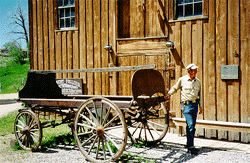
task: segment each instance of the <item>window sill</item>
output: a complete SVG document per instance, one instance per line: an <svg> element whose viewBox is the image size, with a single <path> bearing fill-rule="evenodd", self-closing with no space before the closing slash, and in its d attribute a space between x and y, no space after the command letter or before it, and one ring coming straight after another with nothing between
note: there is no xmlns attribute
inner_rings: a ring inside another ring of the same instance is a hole
<svg viewBox="0 0 250 163"><path fill-rule="evenodd" d="M208 19L208 16L194 16L190 17L186 17L180 18L173 20L169 20L169 23L178 22L186 21L195 20L199 20Z"/></svg>
<svg viewBox="0 0 250 163"><path fill-rule="evenodd" d="M156 37L151 37L137 38L118 38L115 40L120 41L134 40L142 40L155 39L166 39L169 37L167 36L154 36Z"/></svg>
<svg viewBox="0 0 250 163"><path fill-rule="evenodd" d="M55 30L55 32L59 32L68 31L77 31L79 29L77 28L62 28L64 29Z"/></svg>

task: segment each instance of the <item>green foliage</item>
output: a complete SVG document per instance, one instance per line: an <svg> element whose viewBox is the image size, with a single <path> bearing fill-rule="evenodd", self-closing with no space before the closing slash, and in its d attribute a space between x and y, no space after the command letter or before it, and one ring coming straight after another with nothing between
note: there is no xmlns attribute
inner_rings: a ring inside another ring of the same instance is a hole
<svg viewBox="0 0 250 163"><path fill-rule="evenodd" d="M16 144L11 148L15 151L20 150L22 150L22 148L17 141Z"/></svg>
<svg viewBox="0 0 250 163"><path fill-rule="evenodd" d="M4 48L7 49L11 50L10 51L9 53L12 58L14 62L23 65L21 64L25 64L25 58L26 56L22 51L20 47L22 47L15 41L11 42L9 42L5 44L4 43Z"/></svg>
<svg viewBox="0 0 250 163"><path fill-rule="evenodd" d="M69 124L63 124L53 128L44 128L43 131L43 139L41 143L41 149L44 150L48 148L54 147L57 145L74 145L76 144L74 138L68 125ZM47 121L48 120L43 119L39 119L42 121L40 122ZM58 121L60 120L56 120L56 123L60 122ZM49 120L51 120L50 118Z"/></svg>
<svg viewBox="0 0 250 163"><path fill-rule="evenodd" d="M130 154L130 153L125 154L123 153L120 158L117 162L121 162L126 163L124 162L128 163L132 162L136 162L140 163L138 162L150 163L154 163L157 161L153 159L148 160L150 159L140 156L138 158L138 156Z"/></svg>
<svg viewBox="0 0 250 163"><path fill-rule="evenodd" d="M15 48L16 49L13 49L10 51L10 55L14 58L13 59L14 62L22 65L25 64L25 59L26 55L19 49Z"/></svg>
<svg viewBox="0 0 250 163"><path fill-rule="evenodd" d="M27 73L30 68L30 64L29 61L26 61L26 64L23 65L17 64L12 61L8 61L4 66L0 66L0 77L1 89L0 94L12 93L16 93L18 91L12 86L14 86L19 90L23 87L22 82L22 80L26 81L27 77Z"/></svg>
<svg viewBox="0 0 250 163"><path fill-rule="evenodd" d="M148 146L147 142L145 141L143 141L139 143L135 143L132 145L136 148L144 148Z"/></svg>
<svg viewBox="0 0 250 163"><path fill-rule="evenodd" d="M18 113L18 111L14 111L10 113L7 116L0 118L0 135L3 136L11 133L12 135L14 132L14 125L15 119Z"/></svg>

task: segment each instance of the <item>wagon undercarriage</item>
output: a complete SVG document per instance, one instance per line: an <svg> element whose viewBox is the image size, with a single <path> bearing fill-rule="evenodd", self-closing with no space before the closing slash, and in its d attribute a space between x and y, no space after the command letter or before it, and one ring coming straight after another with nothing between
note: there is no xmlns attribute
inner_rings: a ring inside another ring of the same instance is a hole
<svg viewBox="0 0 250 163"><path fill-rule="evenodd" d="M116 160L120 157L126 146L128 136L132 143L156 143L162 140L168 130L169 118L168 109L166 108L164 96L165 90L163 79L159 72L154 70L139 70L133 75L132 86L133 96L105 96L89 95L67 96L50 94L50 98L45 97L37 97L33 98L34 94L30 96L28 90L32 90L31 84L29 89L25 88L19 92L20 100L29 106L29 109L21 110L17 116L15 123L15 134L18 142L22 148L32 150L37 150L41 144L42 138L42 129L48 127L54 127L68 122L71 127L77 145L82 154L89 160L95 162L108 162ZM40 122L38 115L39 112L55 112L56 114L63 115L61 122L50 121ZM43 92L46 96L50 90L57 90L57 88L46 88L47 90ZM53 80L53 75L49 74L50 84ZM44 74L30 74L39 77L44 76ZM28 77L26 85L30 82ZM55 87L54 82L51 86Z"/></svg>

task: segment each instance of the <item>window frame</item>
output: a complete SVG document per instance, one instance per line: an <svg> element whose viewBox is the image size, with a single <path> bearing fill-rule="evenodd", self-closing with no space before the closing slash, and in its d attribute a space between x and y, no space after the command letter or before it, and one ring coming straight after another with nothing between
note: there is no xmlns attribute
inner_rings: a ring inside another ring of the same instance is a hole
<svg viewBox="0 0 250 163"><path fill-rule="evenodd" d="M198 15L183 17L179 17L178 19L177 14L177 0L169 0L169 22L184 21L191 20L204 19L208 19L208 0L203 0L202 15Z"/></svg>
<svg viewBox="0 0 250 163"><path fill-rule="evenodd" d="M60 19L59 12L60 8L58 6L58 0L55 0L54 3L54 17L55 29L56 33L58 31L63 31L78 30L78 26L79 22L78 18L79 10L78 3L79 5L79 0L75 0L75 27L70 27L60 28L59 24L60 26L59 19ZM65 8L67 8L66 6Z"/></svg>

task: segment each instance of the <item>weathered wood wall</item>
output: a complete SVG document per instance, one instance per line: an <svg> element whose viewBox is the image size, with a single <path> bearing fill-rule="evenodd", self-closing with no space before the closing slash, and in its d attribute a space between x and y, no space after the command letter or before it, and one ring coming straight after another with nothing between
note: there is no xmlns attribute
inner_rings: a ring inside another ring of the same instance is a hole
<svg viewBox="0 0 250 163"><path fill-rule="evenodd" d="M171 31L169 39L175 43L175 47L176 49L171 52L171 62L176 62L176 79L171 81L170 87L174 85L179 77L187 73L185 69L185 66L192 62L198 65L198 77L202 82L204 102L204 113L198 117L199 119L235 122L250 123L250 102L248 99L250 94L249 83L249 73L250 53L249 48L250 42L249 38L250 32L249 17L250 19L250 1L244 0L235 1L233 0L210 0L208 3L208 19L201 20L171 21L170 26ZM246 142L250 142L250 135L245 133L210 130L198 130L198 135L204 136L210 138L215 138L233 140ZM220 70L222 65L238 65L240 70L239 75L239 80L221 80ZM177 111L177 117L182 117L178 104L181 96L179 94L172 97L171 104L171 108ZM240 56L235 56L235 52ZM180 57L180 60L175 59Z"/></svg>
<svg viewBox="0 0 250 163"><path fill-rule="evenodd" d="M57 9L54 0L29 0L31 55L31 68L39 70L98 68L102 67L155 64L163 75L168 89L175 84L179 77L187 73L185 67L192 62L199 66L198 77L201 80L204 100L204 113L198 117L199 119L250 123L250 103L248 99L250 92L249 85L250 43L249 39L250 31L250 0L204 0L204 14L208 18L178 21L173 19L173 0L132 0L128 1L116 0L76 0L77 21L75 30L57 30ZM105 73L69 73L57 74L57 78L83 78L84 94L95 94L131 95L130 82L133 72ZM198 130L198 135L210 138L215 137L220 139L239 140L245 142L250 142L250 135L246 133L210 130ZM238 80L220 80L220 65L239 65L240 72ZM170 109L177 112L177 117L182 117L179 107L180 93L171 97ZM170 78L167 69L171 63L175 63L175 78ZM175 49L171 50L167 49L165 44L169 39L175 43ZM107 45L113 45L111 54L103 47ZM130 4L122 8L119 4L125 2ZM145 1L146 13L142 8ZM235 50L239 57L234 57ZM125 18L121 14L130 16ZM125 9L122 13L120 8Z"/></svg>

